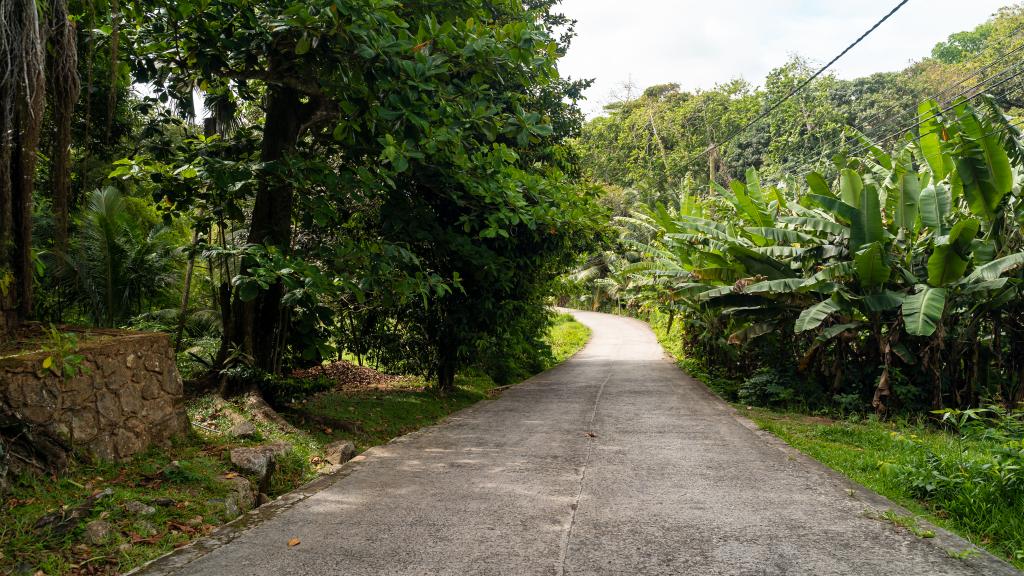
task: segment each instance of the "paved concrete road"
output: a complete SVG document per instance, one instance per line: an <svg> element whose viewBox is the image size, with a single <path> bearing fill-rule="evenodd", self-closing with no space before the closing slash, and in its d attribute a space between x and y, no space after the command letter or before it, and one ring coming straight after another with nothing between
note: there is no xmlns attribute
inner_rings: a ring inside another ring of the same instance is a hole
<svg viewBox="0 0 1024 576"><path fill-rule="evenodd" d="M271 506L248 522L151 565L146 572L200 575L695 575L914 575L1017 574L987 554L965 562L951 558L946 549L961 550L969 545L940 531L939 538L924 540L864 514L866 509L885 510L890 504L864 491L851 493L840 478L757 432L665 357L649 329L639 321L592 313L575 314L595 331L589 346L569 362L456 415L444 423L381 446L316 487ZM301 544L289 549L289 538L300 538Z"/></svg>

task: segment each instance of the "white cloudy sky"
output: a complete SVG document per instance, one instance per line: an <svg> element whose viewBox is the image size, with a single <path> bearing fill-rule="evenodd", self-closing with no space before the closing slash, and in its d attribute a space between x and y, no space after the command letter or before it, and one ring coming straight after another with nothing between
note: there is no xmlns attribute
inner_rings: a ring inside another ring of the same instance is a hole
<svg viewBox="0 0 1024 576"><path fill-rule="evenodd" d="M898 0L627 0L562 0L561 11L578 21L576 39L560 66L563 75L597 79L583 106L589 116L599 113L603 104L613 100L627 80L641 88L658 83L677 82L685 89L706 88L739 76L759 85L768 71L786 61L794 52L824 65L898 3ZM832 67L840 78L851 78L875 72L897 70L930 53L932 46L954 32L973 28L1009 2L1005 0L912 0Z"/></svg>

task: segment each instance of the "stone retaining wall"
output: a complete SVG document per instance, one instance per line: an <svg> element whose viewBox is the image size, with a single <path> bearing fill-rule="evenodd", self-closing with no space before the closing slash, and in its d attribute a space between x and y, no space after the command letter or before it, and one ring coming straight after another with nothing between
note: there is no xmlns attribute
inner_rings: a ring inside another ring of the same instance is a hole
<svg viewBox="0 0 1024 576"><path fill-rule="evenodd" d="M189 431L189 422L184 410L182 385L168 335L160 333L108 332L100 337L82 339L75 353L84 355L83 373L63 379L42 368L48 352L38 352L0 359L0 409L35 427L68 440L75 448L95 457L108 460L122 460L142 451L152 444L164 444L172 437Z"/></svg>

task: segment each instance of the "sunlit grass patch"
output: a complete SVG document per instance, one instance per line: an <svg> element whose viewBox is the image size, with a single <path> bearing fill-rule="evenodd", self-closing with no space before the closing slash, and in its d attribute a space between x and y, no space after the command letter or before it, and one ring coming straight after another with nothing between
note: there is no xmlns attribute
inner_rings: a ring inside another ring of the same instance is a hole
<svg viewBox="0 0 1024 576"><path fill-rule="evenodd" d="M1024 568L1024 499L1019 488L1024 477L1019 478L1022 447L1020 442L953 434L922 422L837 421L760 409L743 411L758 425L805 453L862 485L885 496L935 524L950 530Z"/></svg>

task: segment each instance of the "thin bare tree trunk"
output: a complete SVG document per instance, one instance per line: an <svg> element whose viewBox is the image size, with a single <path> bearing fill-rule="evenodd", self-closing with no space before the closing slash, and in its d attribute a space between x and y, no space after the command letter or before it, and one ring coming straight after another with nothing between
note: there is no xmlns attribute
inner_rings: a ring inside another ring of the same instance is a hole
<svg viewBox="0 0 1024 576"><path fill-rule="evenodd" d="M116 115L117 94L118 82L118 69L120 33L120 22L121 14L118 0L111 0L110 6L111 12L110 57L110 74L108 90L109 90L107 103L108 111L105 136L106 142L110 143L114 119Z"/></svg>
<svg viewBox="0 0 1024 576"><path fill-rule="evenodd" d="M70 159L72 122L75 107L80 91L80 82L78 72L77 42L75 25L69 17L66 0L52 0L50 8L50 41L49 62L50 98L56 131L51 154L52 159L51 174L55 228L55 248L61 252L67 252L70 200L71 192L70 187L71 165Z"/></svg>
<svg viewBox="0 0 1024 576"><path fill-rule="evenodd" d="M199 235L198 229L194 229L189 256L184 278L182 296L175 342L175 353L180 352L184 329L187 317L191 286L195 261L195 250L198 243Z"/></svg>

